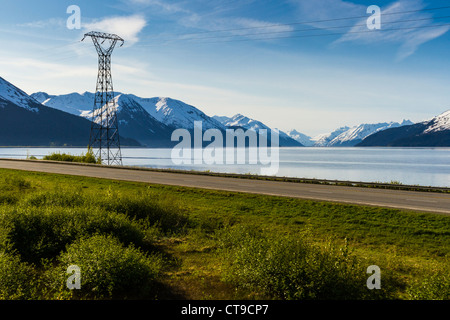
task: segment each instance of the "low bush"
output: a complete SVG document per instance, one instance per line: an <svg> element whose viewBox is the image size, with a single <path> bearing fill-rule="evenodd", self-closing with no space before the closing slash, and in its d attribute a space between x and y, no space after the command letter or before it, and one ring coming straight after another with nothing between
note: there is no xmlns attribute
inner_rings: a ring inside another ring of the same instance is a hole
<svg viewBox="0 0 450 320"><path fill-rule="evenodd" d="M34 297L35 280L32 267L25 263L21 262L19 256L7 253L0 249L0 300L16 300L33 299Z"/></svg>
<svg viewBox="0 0 450 320"><path fill-rule="evenodd" d="M55 294L60 298L80 298L103 299L113 299L119 297L123 299L144 298L154 298L153 289L163 264L161 257L154 255L148 255L131 245L126 247L115 238L111 236L96 235L88 238L79 239L67 247L67 251L61 254L58 259L60 267L56 269L53 274L58 284L59 289ZM71 264L80 267L81 277L81 289L71 291L66 287L67 275L66 270Z"/></svg>
<svg viewBox="0 0 450 320"><path fill-rule="evenodd" d="M42 259L50 259L56 257L66 246L76 239L91 234L113 234L126 244L133 243L141 245L145 236L144 230L136 223L132 221L122 214L117 214L94 208L79 208L45 207L41 208L26 207L18 209L0 208L0 230L2 234L0 248L9 249L20 254L23 260L32 263L40 263Z"/></svg>
<svg viewBox="0 0 450 320"><path fill-rule="evenodd" d="M347 247L340 248L330 245L323 248L312 245L305 236L295 239L291 236L269 237L254 229L249 230L240 227L222 231L219 236L221 245L224 263L224 279L234 285L257 293L263 297L289 300L294 299L359 299L371 299L390 298L392 291L388 278L383 278L383 290L369 290L366 285L368 276L365 269L355 257L350 254Z"/></svg>

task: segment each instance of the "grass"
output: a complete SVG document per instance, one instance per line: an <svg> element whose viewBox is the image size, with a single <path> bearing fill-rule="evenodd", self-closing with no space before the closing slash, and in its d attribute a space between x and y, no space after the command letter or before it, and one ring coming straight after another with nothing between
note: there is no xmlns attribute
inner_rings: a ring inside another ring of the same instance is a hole
<svg viewBox="0 0 450 320"><path fill-rule="evenodd" d="M442 215L326 202L179 187L0 169L0 299L281 299L450 299L450 279L446 273L450 260L450 217ZM366 268L375 264L381 268L382 290L368 290ZM75 264L81 268L81 290L69 290L65 285L68 276L66 268Z"/></svg>

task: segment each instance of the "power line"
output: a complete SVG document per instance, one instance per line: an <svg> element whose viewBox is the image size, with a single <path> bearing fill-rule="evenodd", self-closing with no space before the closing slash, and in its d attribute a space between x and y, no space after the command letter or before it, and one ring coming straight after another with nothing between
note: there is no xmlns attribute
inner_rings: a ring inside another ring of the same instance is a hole
<svg viewBox="0 0 450 320"><path fill-rule="evenodd" d="M295 38L309 38L331 36L336 36L350 34L359 34L379 32L384 32L404 30L413 30L427 28L433 28L437 27L450 26L450 23L443 24L431 25L426 26L406 27L395 28L375 30L353 31L344 32L336 33L314 34L300 35L282 36L278 37L271 37L244 39L234 39L222 41L198 41L196 42L194 41L190 43L197 44L223 43L234 42L242 42L251 41L270 40L282 39ZM141 45L141 47L158 47L162 45ZM201 40L199 39L190 39L193 40Z"/></svg>
<svg viewBox="0 0 450 320"><path fill-rule="evenodd" d="M294 30L275 31L254 33L238 34L230 35L226 35L195 38L173 39L171 40L184 41L194 40L213 39L221 38L240 37L238 36L245 37L257 35L277 34L297 32L318 31L334 29L340 29L357 27L366 26L366 24L357 24L355 25L338 26L334 26L323 28L314 28ZM441 16L443 17L427 18L415 19L403 20L388 22L384 22L383 25L391 24L395 24L407 22L414 22L430 20L439 19L446 19L450 18L450 16Z"/></svg>
<svg viewBox="0 0 450 320"><path fill-rule="evenodd" d="M450 26L450 22L445 24L434 25L415 27L392 28L390 29L368 30L362 31L350 31L343 33L316 34L312 35L291 36L281 37L266 38L254 39L240 39L225 41L216 41L220 43L225 42L246 41L253 40L272 40L277 39L298 38L315 37L332 36L337 35L356 34L363 33L384 32L391 31L408 30L412 30L426 28L431 28L445 26ZM203 42L199 42L197 43L201 43Z"/></svg>
<svg viewBox="0 0 450 320"><path fill-rule="evenodd" d="M222 43L233 42L252 41L267 40L286 39L290 38L317 37L332 36L359 33L382 32L404 30L412 30L417 29L438 27L445 26L450 26L450 22L446 24L433 25L425 26L407 27L399 28L395 28L375 30L356 31L352 31L337 33L315 34L302 35L298 36L294 35L289 36L271 37L244 39L236 39L221 41L192 41L191 43L205 44L210 43ZM162 45L139 45L142 47L156 47ZM202 40L202 38L198 39L188 39L191 40ZM248 35L243 35L240 37L247 36ZM258 35L257 33L253 35Z"/></svg>
<svg viewBox="0 0 450 320"><path fill-rule="evenodd" d="M281 23L262 26L246 27L213 30L209 30L190 33L174 34L176 36L182 36L202 34L209 33L215 33L224 32L237 31L257 29L264 29L276 27L297 25L301 25L315 23L321 23L337 21L352 20L357 19L368 18L367 14L362 16L345 17L329 19L318 20L306 21L301 21L289 23ZM390 15L396 15L401 14L414 13L428 11L433 11L446 9L450 9L450 6L444 6L442 7L430 8L426 9L414 10L393 12L389 13L383 13L383 16Z"/></svg>

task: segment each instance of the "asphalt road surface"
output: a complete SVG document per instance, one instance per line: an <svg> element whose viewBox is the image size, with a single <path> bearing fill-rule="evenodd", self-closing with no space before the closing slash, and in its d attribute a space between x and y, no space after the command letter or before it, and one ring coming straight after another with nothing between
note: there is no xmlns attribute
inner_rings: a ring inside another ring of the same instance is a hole
<svg viewBox="0 0 450 320"><path fill-rule="evenodd" d="M0 159L0 168L14 169L32 171L83 176L157 184L182 186L209 189L272 195L308 199L394 208L436 213L450 215L450 194L446 194L430 192L418 192L380 189L359 187L349 187L289 182L266 181L202 175L151 171L79 165L49 162Z"/></svg>

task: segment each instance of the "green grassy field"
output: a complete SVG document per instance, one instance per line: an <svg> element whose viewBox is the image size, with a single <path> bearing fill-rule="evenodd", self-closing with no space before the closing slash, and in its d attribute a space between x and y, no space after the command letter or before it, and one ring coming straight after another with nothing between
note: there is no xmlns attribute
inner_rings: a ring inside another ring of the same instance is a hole
<svg viewBox="0 0 450 320"><path fill-rule="evenodd" d="M450 260L450 217L425 213L268 196L136 183L0 169L0 299L299 299L450 299L450 278L447 274ZM381 290L368 290L366 268L375 264L381 268ZM70 290L66 287L67 269L71 265L78 265L81 271L81 289Z"/></svg>

